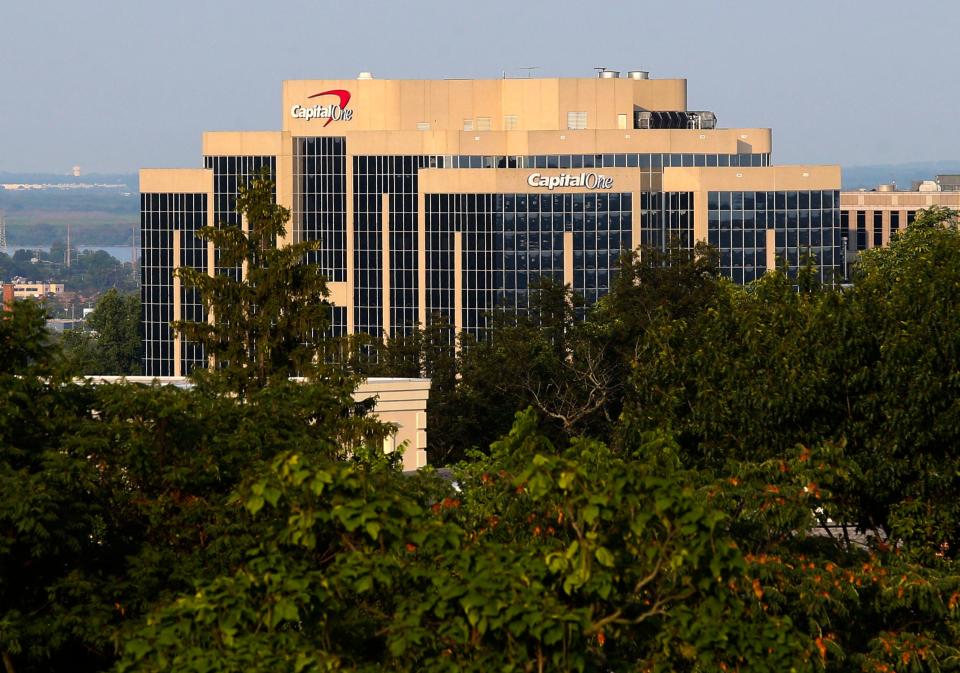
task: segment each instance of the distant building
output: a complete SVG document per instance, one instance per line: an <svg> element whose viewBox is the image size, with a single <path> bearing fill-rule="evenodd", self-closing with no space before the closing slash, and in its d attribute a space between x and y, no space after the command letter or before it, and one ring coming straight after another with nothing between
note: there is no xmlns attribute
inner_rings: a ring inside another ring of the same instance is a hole
<svg viewBox="0 0 960 673"><path fill-rule="evenodd" d="M881 184L874 190L845 191L840 193L841 229L846 233L847 243L846 248L848 262L852 262L860 251L888 245L892 235L914 221L918 211L936 206L960 209L960 190L940 190L941 179L947 185L957 184L950 179L957 178L960 182L960 176L937 176L936 181L923 181L913 184L911 191L898 191L893 184Z"/></svg>
<svg viewBox="0 0 960 673"><path fill-rule="evenodd" d="M64 292L64 284L60 283L51 283L31 281L21 281L13 283L15 299L40 298L52 295L62 295Z"/></svg>
<svg viewBox="0 0 960 673"><path fill-rule="evenodd" d="M960 191L960 175L954 174L949 175L940 175L936 176L936 182L940 188L941 191Z"/></svg>

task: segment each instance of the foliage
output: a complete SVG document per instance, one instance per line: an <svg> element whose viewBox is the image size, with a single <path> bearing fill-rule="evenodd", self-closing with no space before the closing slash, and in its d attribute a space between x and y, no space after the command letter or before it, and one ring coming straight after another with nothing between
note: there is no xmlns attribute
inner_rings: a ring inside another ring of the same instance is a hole
<svg viewBox="0 0 960 673"><path fill-rule="evenodd" d="M960 668L960 510L957 401L960 364L960 234L952 211L924 212L886 248L863 253L851 289L821 286L811 262L792 280L776 270L745 289L717 279L709 249L626 255L610 294L589 310L567 288L544 282L525 315L498 315L491 339L456 341L442 320L385 343L359 337L326 351L291 313L302 310L315 327L324 314L322 278L300 275L304 248L265 253L284 220L263 177L245 201L252 234L222 230L254 284L227 278L207 286L208 304L227 326L195 325L188 338L209 338L218 362L194 389L71 386L63 360L45 338L39 309L22 304L0 324L0 652L15 670L233 671L487 671L954 671ZM451 483L428 471L405 477L379 454L385 427L365 417L350 398L355 374L432 375L431 460L464 459ZM316 375L309 386L287 381L291 370ZM217 304L239 298L245 308L232 314ZM273 302L288 282L304 290Z"/></svg>
<svg viewBox="0 0 960 673"><path fill-rule="evenodd" d="M102 250L73 250L70 268L65 265L65 246L62 241L56 241L49 252L23 249L16 250L12 256L0 252L0 277L9 280L20 276L28 280L63 283L67 291L88 295L103 292L113 288L123 292L133 292L138 286L138 280L130 263L124 263Z"/></svg>
<svg viewBox="0 0 960 673"><path fill-rule="evenodd" d="M275 202L274 185L266 171L240 187L235 209L243 215L247 229L236 226L209 227L200 230L199 235L219 247L221 265L243 269L239 279L228 273L212 276L192 268L182 267L175 270L186 286L196 288L211 319L206 322L175 321L172 326L185 338L200 343L215 364L208 373L198 369L194 374L199 382L218 382L242 398L252 391L296 375L317 375L323 370L324 350L322 337L329 324L328 288L319 265L306 263L307 252L317 249L317 242L277 245L285 235L289 211Z"/></svg>
<svg viewBox="0 0 960 673"><path fill-rule="evenodd" d="M72 359L76 370L84 374L109 375L138 375L141 371L142 343L142 321L140 297L134 294L122 295L115 290L109 290L99 299L93 312L86 318L83 330L70 330L64 333L62 343L67 357Z"/></svg>
<svg viewBox="0 0 960 673"><path fill-rule="evenodd" d="M307 460L297 452L278 457L271 472L245 489L245 504L250 513L277 510L276 524L238 573L220 578L158 612L127 642L119 670L290 670L423 671L683 669L720 670L749 660L754 670L781 670L802 658L803 644L789 636L789 622L751 609L752 595L727 589L744 577L745 563L732 541L717 530L724 517L706 507L694 492L649 471L644 464L619 458L598 442L580 438L561 450L538 432L534 415L527 412L495 449L489 465L475 466L461 496L441 494L429 476L403 477Z"/></svg>

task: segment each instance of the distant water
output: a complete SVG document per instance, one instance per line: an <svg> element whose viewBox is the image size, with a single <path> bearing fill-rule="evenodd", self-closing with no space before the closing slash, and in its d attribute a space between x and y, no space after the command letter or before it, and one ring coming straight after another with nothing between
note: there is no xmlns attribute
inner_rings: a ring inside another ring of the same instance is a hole
<svg viewBox="0 0 960 673"><path fill-rule="evenodd" d="M130 246L93 246L79 245L75 248L80 251L90 250L94 251L99 250L103 250L115 258L122 262L127 263L131 261L131 250ZM47 245L33 245L13 244L8 246L8 250L11 255L18 249L42 250L49 252L51 246ZM136 253L139 258L140 253L138 247Z"/></svg>

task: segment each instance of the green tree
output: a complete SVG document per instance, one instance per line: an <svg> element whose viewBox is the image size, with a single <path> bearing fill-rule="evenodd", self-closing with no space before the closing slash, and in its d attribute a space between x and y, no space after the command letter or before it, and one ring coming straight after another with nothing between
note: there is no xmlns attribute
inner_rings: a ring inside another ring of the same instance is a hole
<svg viewBox="0 0 960 673"><path fill-rule="evenodd" d="M70 330L63 335L63 344L67 357L72 359L79 371L85 374L110 375L138 375L141 371L142 347L142 320L140 299L136 294L123 295L112 288L100 297L94 311L85 319L85 330Z"/></svg>
<svg viewBox="0 0 960 673"><path fill-rule="evenodd" d="M324 334L329 326L329 307L326 280L319 265L307 263L307 254L319 246L316 241L287 245L277 245L285 235L290 212L275 202L273 183L264 171L240 188L235 208L244 218L246 229L236 226L200 229L199 235L219 247L221 265L243 269L240 279L228 273L211 276L192 268L178 268L177 273L187 286L197 288L209 317L209 322L177 321L173 326L184 338L200 343L215 364L207 375L201 370L196 370L198 380L218 381L241 397L272 382L298 375L315 375L322 371L325 358Z"/></svg>
<svg viewBox="0 0 960 673"><path fill-rule="evenodd" d="M849 297L851 322L858 326L862 348L853 376L849 440L865 476L859 488L863 526L879 528L934 557L957 558L960 548L960 387L960 215L954 211L936 208L919 212L915 221L896 237L888 248L864 251L855 270L854 287Z"/></svg>
<svg viewBox="0 0 960 673"><path fill-rule="evenodd" d="M278 514L244 567L205 585L156 612L126 643L120 671L201 670L291 671L688 670L717 671L738 668L773 671L813 669L804 656L808 644L795 638L788 619L769 616L757 609L742 555L722 531L724 517L707 507L696 492L650 470L647 464L619 458L601 443L580 438L558 448L537 430L535 414L526 413L494 451L493 457L463 475L460 494L445 492L428 476L409 477L308 460L297 451L277 458L271 471L243 490L246 509L257 517L275 510Z"/></svg>

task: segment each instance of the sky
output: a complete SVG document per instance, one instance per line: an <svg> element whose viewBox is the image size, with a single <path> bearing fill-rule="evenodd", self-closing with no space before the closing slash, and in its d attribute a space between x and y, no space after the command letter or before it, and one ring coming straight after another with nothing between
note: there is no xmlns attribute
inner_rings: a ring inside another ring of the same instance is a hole
<svg viewBox="0 0 960 673"><path fill-rule="evenodd" d="M65 173L75 164L87 172L132 172L141 167L199 167L201 133L206 130L277 130L281 123L280 94L283 79L354 78L362 70L381 78L487 78L524 75L523 67L536 66L538 76L593 77L596 65L620 70L645 69L654 77L688 79L688 107L715 111L722 127L773 127L774 162L855 165L960 159L960 87L958 83L960 4L957 0L682 0L551 0L394 0L373 2L369 0L0 0L0 171Z"/></svg>

